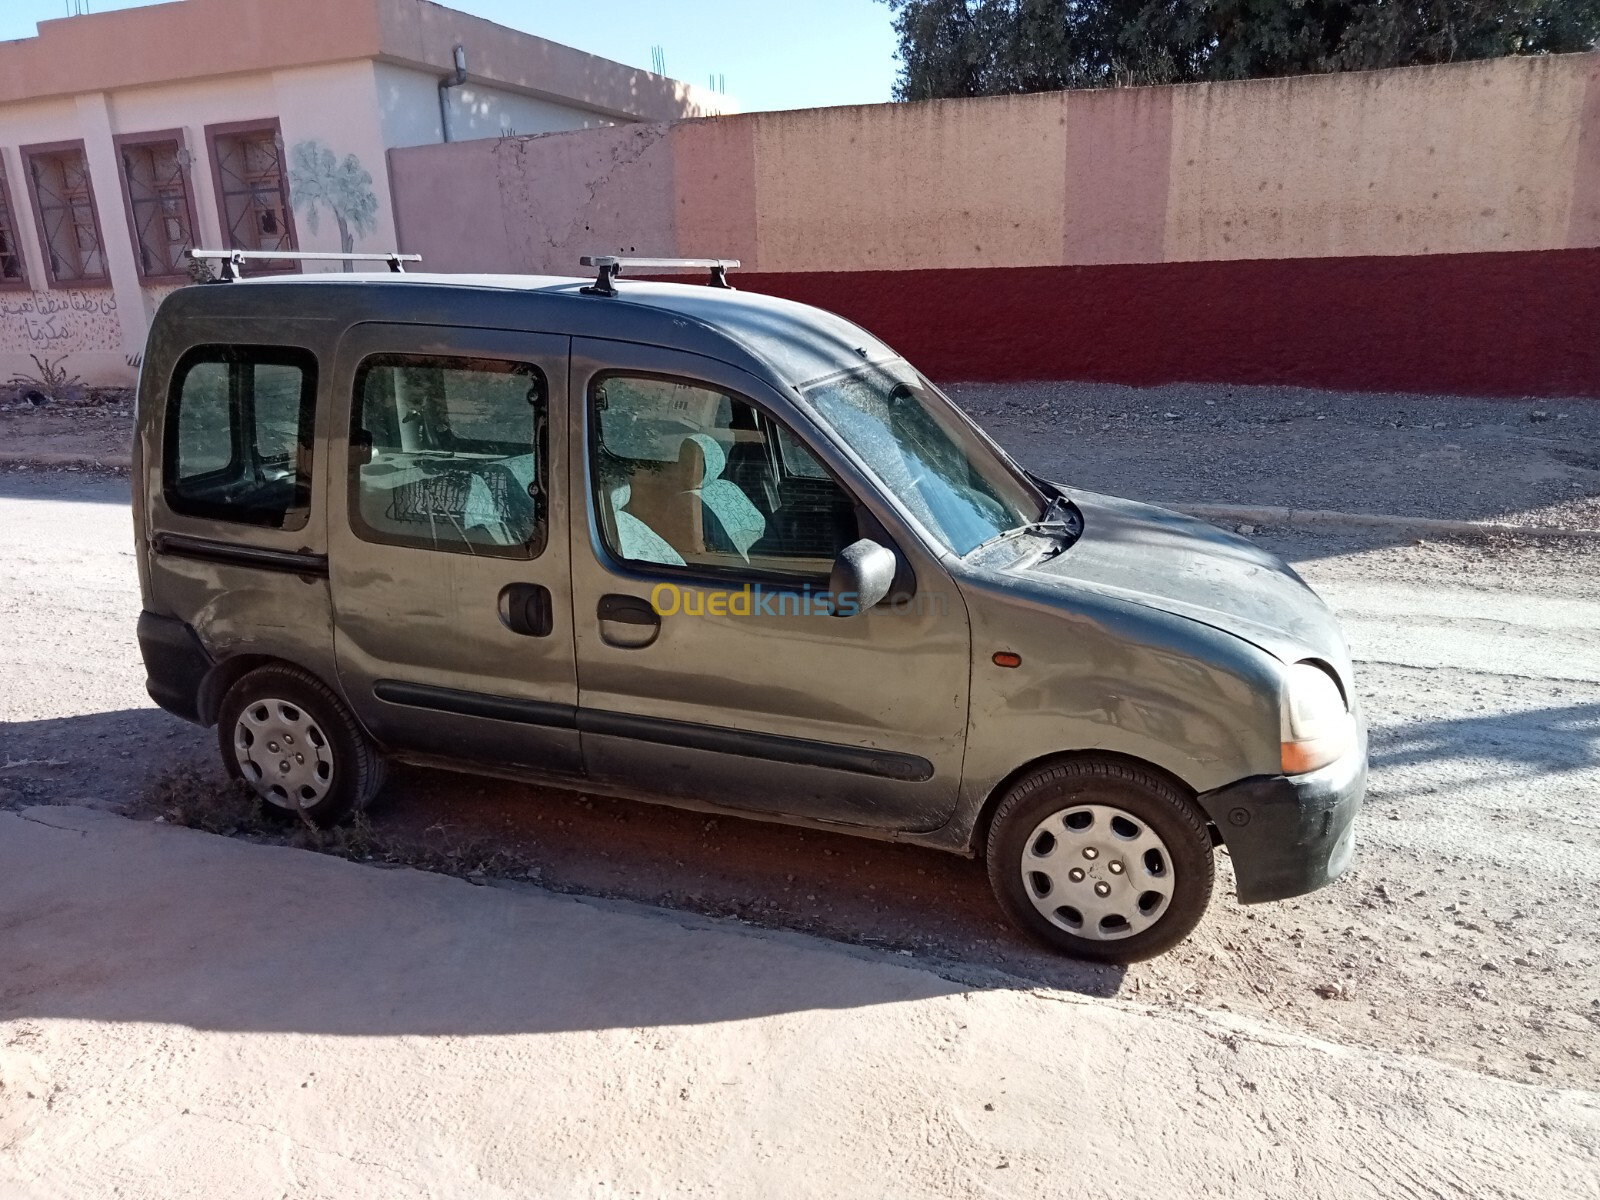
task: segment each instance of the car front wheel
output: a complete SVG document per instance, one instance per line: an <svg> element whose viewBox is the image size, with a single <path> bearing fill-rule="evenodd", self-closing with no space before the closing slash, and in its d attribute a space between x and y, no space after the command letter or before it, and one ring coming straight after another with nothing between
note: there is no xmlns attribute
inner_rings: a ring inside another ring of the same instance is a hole
<svg viewBox="0 0 1600 1200"><path fill-rule="evenodd" d="M986 855L991 884L1003 909L1019 927L1053 949L1087 960L1124 963L1157 956L1181 942L1198 925L1210 901L1214 876L1213 848L1202 815L1181 791L1160 775L1116 760L1077 759L1038 769L1018 781L1003 798L991 822Z"/></svg>

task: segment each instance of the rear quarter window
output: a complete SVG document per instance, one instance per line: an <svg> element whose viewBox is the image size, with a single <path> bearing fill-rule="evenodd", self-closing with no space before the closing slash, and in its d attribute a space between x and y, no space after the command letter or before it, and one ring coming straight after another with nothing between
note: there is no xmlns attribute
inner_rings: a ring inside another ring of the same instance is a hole
<svg viewBox="0 0 1600 1200"><path fill-rule="evenodd" d="M163 494L167 505L175 514L289 530L301 529L309 521L317 375L316 357L304 349L272 346L208 345L189 350L178 363L168 392L163 460Z"/></svg>

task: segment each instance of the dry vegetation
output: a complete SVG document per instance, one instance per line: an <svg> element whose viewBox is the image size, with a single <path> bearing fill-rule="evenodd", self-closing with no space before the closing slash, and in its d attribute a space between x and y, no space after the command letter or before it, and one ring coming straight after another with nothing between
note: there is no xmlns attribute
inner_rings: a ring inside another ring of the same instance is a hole
<svg viewBox="0 0 1600 1200"><path fill-rule="evenodd" d="M362 813L340 826L322 829L299 815L263 803L246 785L234 780L219 784L212 775L192 765L167 770L150 781L127 811L129 815L252 841L318 851L353 861L415 868L470 878L523 878L528 872L527 863L484 837L445 838L437 844L428 844L379 829Z"/></svg>

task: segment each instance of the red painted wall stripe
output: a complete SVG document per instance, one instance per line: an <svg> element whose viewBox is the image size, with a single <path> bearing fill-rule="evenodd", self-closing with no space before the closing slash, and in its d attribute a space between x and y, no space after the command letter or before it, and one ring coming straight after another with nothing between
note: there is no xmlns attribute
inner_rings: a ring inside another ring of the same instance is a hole
<svg viewBox="0 0 1600 1200"><path fill-rule="evenodd" d="M1600 249L1396 257L1328 258L992 269L734 274L738 286L813 304L849 317L893 345L932 377L949 381L1093 380L1140 384L1186 381L1504 396L1600 395Z"/></svg>

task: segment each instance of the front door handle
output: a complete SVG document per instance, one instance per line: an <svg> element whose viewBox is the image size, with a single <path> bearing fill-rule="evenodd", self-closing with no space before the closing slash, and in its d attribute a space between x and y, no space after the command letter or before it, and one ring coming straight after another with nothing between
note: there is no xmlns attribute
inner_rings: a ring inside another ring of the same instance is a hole
<svg viewBox="0 0 1600 1200"><path fill-rule="evenodd" d="M550 591L542 585L527 583L512 583L503 588L499 595L498 607L500 618L507 628L518 634L536 637L548 637L553 630L553 607Z"/></svg>
<svg viewBox="0 0 1600 1200"><path fill-rule="evenodd" d="M601 638L608 644L619 648L634 649L643 648L653 644L659 635L661 624L660 616L649 602L639 597L621 594L607 594L600 598L597 608Z"/></svg>

